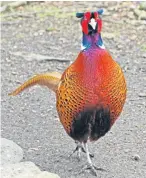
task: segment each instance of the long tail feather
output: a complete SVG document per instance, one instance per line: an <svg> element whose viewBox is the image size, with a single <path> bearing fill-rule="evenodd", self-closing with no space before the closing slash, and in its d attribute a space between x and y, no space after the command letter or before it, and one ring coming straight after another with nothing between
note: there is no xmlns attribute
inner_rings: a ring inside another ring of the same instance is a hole
<svg viewBox="0 0 146 178"><path fill-rule="evenodd" d="M61 74L60 74L56 72L52 72L54 73L39 74L33 77L27 81L15 90L13 92L9 93L9 95L16 96L17 95L27 88L29 88L30 87L39 84L37 85L42 85L47 86L47 87L55 92L56 92L59 82L60 82Z"/></svg>

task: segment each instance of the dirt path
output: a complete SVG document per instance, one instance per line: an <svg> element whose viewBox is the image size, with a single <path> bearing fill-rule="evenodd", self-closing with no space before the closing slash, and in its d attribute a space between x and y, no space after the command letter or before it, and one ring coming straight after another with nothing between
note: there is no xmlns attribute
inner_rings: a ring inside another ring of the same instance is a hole
<svg viewBox="0 0 146 178"><path fill-rule="evenodd" d="M81 162L78 162L75 155L70 159L66 158L72 151L75 147L73 140L67 136L59 121L55 107L55 97L53 93L44 88L35 87L25 92L17 97L8 97L7 94L12 90L34 74L49 71L57 71L62 72L76 57L80 49L81 33L81 29L79 25L79 19L76 19L74 12L90 9L95 10L100 7L106 8L103 17L103 38L105 46L111 53L114 59L118 61L124 70L127 81L128 89L127 101L123 112L120 118L106 136L95 143L90 145L90 149L95 155L94 161L97 166L106 169L106 172L98 172L98 177L107 178L144 178L146 175L145 171L146 169L146 37L145 33L146 22L140 15L136 15L134 8L138 9L139 4L128 2L119 3L105 2L103 3L77 2L55 3L32 3L22 7L17 8L17 11L8 12L2 15L2 52L1 56L2 68L1 67L2 76L2 136L12 140L21 146L24 151L24 159L35 163L43 170L56 173L63 178L84 178L91 177L91 174L87 172L79 175L78 173L86 162L86 158L84 154ZM44 59L44 55L48 55L51 60ZM137 154L140 159L138 161L134 160ZM59 61L55 61L54 58L59 58Z"/></svg>

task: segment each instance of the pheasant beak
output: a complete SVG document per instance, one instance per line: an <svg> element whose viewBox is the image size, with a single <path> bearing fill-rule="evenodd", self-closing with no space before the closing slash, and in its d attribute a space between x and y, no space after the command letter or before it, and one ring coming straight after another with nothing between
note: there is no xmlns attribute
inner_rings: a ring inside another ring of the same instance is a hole
<svg viewBox="0 0 146 178"><path fill-rule="evenodd" d="M98 25L95 19L93 18L91 18L90 22L88 24L88 35L95 35L93 34L97 33L97 27Z"/></svg>
<svg viewBox="0 0 146 178"><path fill-rule="evenodd" d="M89 23L93 29L94 30L96 30L97 24L97 23L94 18L91 18L90 23Z"/></svg>

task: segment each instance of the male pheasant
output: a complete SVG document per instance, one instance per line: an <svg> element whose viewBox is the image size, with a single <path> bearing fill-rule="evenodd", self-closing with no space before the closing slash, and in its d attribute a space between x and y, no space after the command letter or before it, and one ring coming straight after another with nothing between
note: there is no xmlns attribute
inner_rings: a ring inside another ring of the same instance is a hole
<svg viewBox="0 0 146 178"><path fill-rule="evenodd" d="M119 65L112 58L109 53L105 48L101 37L102 21L100 17L102 10L95 12L77 13L76 16L81 19L82 32L83 32L82 48L76 60L66 69L62 75L56 72L37 75L30 79L15 90L9 95L17 95L25 89L29 87L37 84L46 86L50 89L54 91L56 95L56 105L60 120L64 128L68 135L74 139L77 144L77 146L74 152L78 150L78 154L80 157L80 150L86 152L87 156L88 163L93 172L96 174L95 167L91 161L91 155L88 150L87 143L89 141L95 141L106 134L119 116L123 108L125 102L126 96L126 84L124 76L122 71Z"/></svg>

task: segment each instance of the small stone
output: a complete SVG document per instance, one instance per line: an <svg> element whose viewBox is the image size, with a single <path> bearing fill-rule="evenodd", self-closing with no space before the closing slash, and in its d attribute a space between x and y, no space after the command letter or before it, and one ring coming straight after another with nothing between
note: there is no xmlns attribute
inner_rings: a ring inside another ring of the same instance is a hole
<svg viewBox="0 0 146 178"><path fill-rule="evenodd" d="M146 93L139 93L138 96L141 97L146 97Z"/></svg>
<svg viewBox="0 0 146 178"><path fill-rule="evenodd" d="M40 36L44 34L45 31L44 30L40 30L39 33Z"/></svg>
<svg viewBox="0 0 146 178"><path fill-rule="evenodd" d="M131 35L130 38L132 40L134 40L138 37L135 35Z"/></svg>
<svg viewBox="0 0 146 178"><path fill-rule="evenodd" d="M105 32L103 35L104 38L110 39L114 39L115 35L113 33L109 33Z"/></svg>
<svg viewBox="0 0 146 178"><path fill-rule="evenodd" d="M38 36L38 33L36 32L35 31L34 36Z"/></svg>
<svg viewBox="0 0 146 178"><path fill-rule="evenodd" d="M141 11L137 9L134 9L134 15L137 17L139 17L141 13Z"/></svg>
<svg viewBox="0 0 146 178"><path fill-rule="evenodd" d="M59 117L57 117L53 118L57 121L60 121Z"/></svg>
<svg viewBox="0 0 146 178"><path fill-rule="evenodd" d="M146 58L146 53L143 53L142 56L144 58Z"/></svg>
<svg viewBox="0 0 146 178"><path fill-rule="evenodd" d="M127 12L129 13L127 14L130 19L133 19L134 17L134 15L132 11L129 11L131 12Z"/></svg>
<svg viewBox="0 0 146 178"><path fill-rule="evenodd" d="M36 148L29 148L28 152L29 151L38 151L40 149Z"/></svg>
<svg viewBox="0 0 146 178"><path fill-rule="evenodd" d="M13 75L17 75L17 72L12 71L11 74Z"/></svg>
<svg viewBox="0 0 146 178"><path fill-rule="evenodd" d="M135 161L139 161L140 160L140 156L137 154L136 153L133 157L133 158Z"/></svg>
<svg viewBox="0 0 146 178"><path fill-rule="evenodd" d="M141 20L146 20L146 12L144 10L141 14L140 19Z"/></svg>
<svg viewBox="0 0 146 178"><path fill-rule="evenodd" d="M124 152L127 153L131 150L128 149L125 149Z"/></svg>
<svg viewBox="0 0 146 178"><path fill-rule="evenodd" d="M119 44L120 45L117 45L118 50L119 49L122 49L123 47L123 46Z"/></svg>
<svg viewBox="0 0 146 178"><path fill-rule="evenodd" d="M68 171L71 172L72 170L72 168L68 168Z"/></svg>
<svg viewBox="0 0 146 178"><path fill-rule="evenodd" d="M8 8L8 6L6 5L2 6L0 8L0 13L1 13L7 10Z"/></svg>
<svg viewBox="0 0 146 178"><path fill-rule="evenodd" d="M32 112L35 113L38 111L32 109Z"/></svg>
<svg viewBox="0 0 146 178"><path fill-rule="evenodd" d="M135 8L134 13L136 17L137 15L138 19L142 20L146 20L146 12L144 10L140 10L136 9Z"/></svg>

